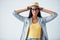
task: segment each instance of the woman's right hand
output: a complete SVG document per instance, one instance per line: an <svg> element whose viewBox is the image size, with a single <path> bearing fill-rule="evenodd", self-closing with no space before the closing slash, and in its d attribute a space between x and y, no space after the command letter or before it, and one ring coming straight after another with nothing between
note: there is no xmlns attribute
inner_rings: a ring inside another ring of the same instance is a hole
<svg viewBox="0 0 60 40"><path fill-rule="evenodd" d="M30 10L31 8L31 6L27 6L27 10Z"/></svg>

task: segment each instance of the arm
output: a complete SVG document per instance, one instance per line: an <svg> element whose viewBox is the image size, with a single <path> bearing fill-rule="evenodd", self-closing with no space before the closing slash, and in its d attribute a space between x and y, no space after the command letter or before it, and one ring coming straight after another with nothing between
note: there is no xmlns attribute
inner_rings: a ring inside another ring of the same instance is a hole
<svg viewBox="0 0 60 40"><path fill-rule="evenodd" d="M21 13L25 11L28 11L29 10L28 7L27 8L16 10L16 12Z"/></svg>
<svg viewBox="0 0 60 40"><path fill-rule="evenodd" d="M42 10L40 10L49 14L52 14L56 12L46 9L42 8Z"/></svg>
<svg viewBox="0 0 60 40"><path fill-rule="evenodd" d="M46 23L52 20L57 17L58 14L57 13L50 10L44 9L44 7L41 11L45 12L49 14L50 14L50 16L44 17Z"/></svg>
<svg viewBox="0 0 60 40"><path fill-rule="evenodd" d="M14 10L13 15L17 18L23 22L25 22L23 21L27 18L25 17L24 17L18 14L23 12L29 10L27 6L27 8L16 10Z"/></svg>

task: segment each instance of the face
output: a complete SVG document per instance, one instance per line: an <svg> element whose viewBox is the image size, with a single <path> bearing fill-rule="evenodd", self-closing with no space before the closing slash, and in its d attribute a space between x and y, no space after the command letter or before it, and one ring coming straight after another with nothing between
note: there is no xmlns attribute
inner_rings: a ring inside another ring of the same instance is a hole
<svg viewBox="0 0 60 40"><path fill-rule="evenodd" d="M36 7L32 7L32 12L33 16L37 16L39 11L40 10Z"/></svg>

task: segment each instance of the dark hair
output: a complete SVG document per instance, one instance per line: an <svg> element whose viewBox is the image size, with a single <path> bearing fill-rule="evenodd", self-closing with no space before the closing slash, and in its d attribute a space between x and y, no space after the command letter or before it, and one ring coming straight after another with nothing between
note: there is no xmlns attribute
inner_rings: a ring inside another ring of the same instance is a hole
<svg viewBox="0 0 60 40"><path fill-rule="evenodd" d="M29 17L27 18L31 18L32 16L32 8L30 8ZM41 15L41 12L39 11L37 16L39 17L43 17Z"/></svg>

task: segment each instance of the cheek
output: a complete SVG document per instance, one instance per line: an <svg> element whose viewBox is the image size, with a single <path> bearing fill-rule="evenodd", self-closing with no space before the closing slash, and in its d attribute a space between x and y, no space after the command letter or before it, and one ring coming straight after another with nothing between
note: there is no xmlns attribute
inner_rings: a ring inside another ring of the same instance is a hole
<svg viewBox="0 0 60 40"><path fill-rule="evenodd" d="M39 11L37 9L36 13L38 14Z"/></svg>

